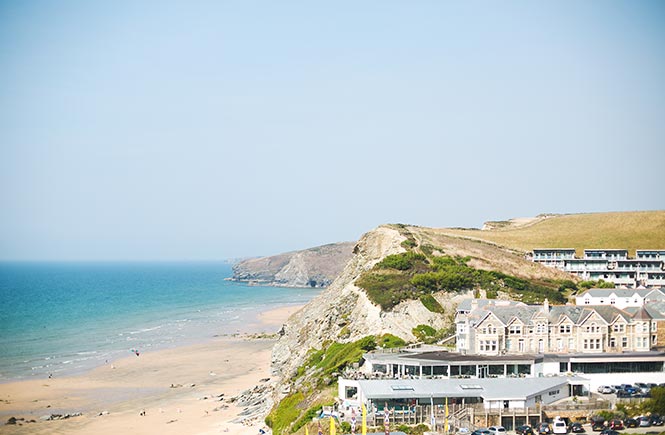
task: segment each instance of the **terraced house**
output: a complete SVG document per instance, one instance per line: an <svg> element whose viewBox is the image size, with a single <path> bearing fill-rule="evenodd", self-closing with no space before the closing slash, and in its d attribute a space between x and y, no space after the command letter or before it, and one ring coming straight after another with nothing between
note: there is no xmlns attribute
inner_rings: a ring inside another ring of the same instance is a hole
<svg viewBox="0 0 665 435"><path fill-rule="evenodd" d="M644 306L621 310L612 305L602 306L550 306L547 301L537 306L518 303L510 304L472 300L459 306L456 316L457 352L482 355L566 353L583 354L593 354L639 352L647 352L662 344L658 332L665 328L663 311L665 304L650 304L649 309Z"/></svg>

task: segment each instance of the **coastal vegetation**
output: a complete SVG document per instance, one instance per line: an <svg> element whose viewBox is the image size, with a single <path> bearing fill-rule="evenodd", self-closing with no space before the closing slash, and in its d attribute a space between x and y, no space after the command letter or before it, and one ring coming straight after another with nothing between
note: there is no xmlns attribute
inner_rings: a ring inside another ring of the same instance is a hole
<svg viewBox="0 0 665 435"><path fill-rule="evenodd" d="M295 433L317 416L323 406L332 405L336 392L337 376L346 368L362 361L363 354L379 347L384 348L394 348L406 345L404 340L391 334L386 334L379 336L370 335L349 343L333 342L324 342L320 349L310 349L308 356L304 364L298 368L297 373L293 380L293 390L276 405L265 419L265 423L272 429L274 434L290 434Z"/></svg>
<svg viewBox="0 0 665 435"><path fill-rule="evenodd" d="M471 258L445 255L433 255L443 250L429 247L425 250L428 254L411 251L388 256L378 263L370 270L362 274L356 281L356 285L364 289L370 300L385 310L389 310L404 300L420 299L430 311L443 313L444 310L432 294L440 291L455 292L473 289L485 290L487 298L496 298L500 291L511 295L514 299L529 303L540 303L546 298L555 303L565 303L566 291L576 287L572 281L553 280L549 279L533 280L517 277L498 271L490 271L474 268L469 265Z"/></svg>

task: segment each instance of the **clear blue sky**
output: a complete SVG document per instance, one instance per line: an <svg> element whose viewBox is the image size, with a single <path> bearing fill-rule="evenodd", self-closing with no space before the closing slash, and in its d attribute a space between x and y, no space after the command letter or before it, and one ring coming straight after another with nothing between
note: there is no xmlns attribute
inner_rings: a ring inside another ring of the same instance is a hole
<svg viewBox="0 0 665 435"><path fill-rule="evenodd" d="M665 208L665 4L661 1L514 1L500 2L386 1L286 2L267 1L0 1L0 259L83 260L130 259L134 260L213 259L270 254L356 238L382 223L402 222L428 226L481 226L484 221L540 214Z"/></svg>

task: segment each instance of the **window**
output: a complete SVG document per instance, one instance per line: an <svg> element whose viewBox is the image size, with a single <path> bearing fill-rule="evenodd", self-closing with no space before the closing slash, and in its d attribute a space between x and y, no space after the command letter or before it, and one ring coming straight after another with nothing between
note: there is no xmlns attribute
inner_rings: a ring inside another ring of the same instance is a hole
<svg viewBox="0 0 665 435"><path fill-rule="evenodd" d="M559 394L560 392L560 390L553 390L548 392L549 396L554 396Z"/></svg>
<svg viewBox="0 0 665 435"><path fill-rule="evenodd" d="M495 352L497 349L497 341L495 340L480 340L480 344L479 349L482 352Z"/></svg>
<svg viewBox="0 0 665 435"><path fill-rule="evenodd" d="M583 344L583 348L586 350L600 350L601 348L601 340L597 338L593 339L584 339Z"/></svg>
<svg viewBox="0 0 665 435"><path fill-rule="evenodd" d="M541 322L538 322L536 325L536 333L541 334L546 332L546 324Z"/></svg>
<svg viewBox="0 0 665 435"><path fill-rule="evenodd" d="M346 386L345 389L345 398L348 399L353 399L357 398L357 387L353 386Z"/></svg>
<svg viewBox="0 0 665 435"><path fill-rule="evenodd" d="M557 349L560 351L562 351L564 347L563 345L563 341L560 337L558 340L557 338Z"/></svg>
<svg viewBox="0 0 665 435"><path fill-rule="evenodd" d="M657 322L655 321L652 322L651 331L653 332L657 331Z"/></svg>
<svg viewBox="0 0 665 435"><path fill-rule="evenodd" d="M483 328L482 331L483 334L496 334L497 332L497 330L495 326L491 324L490 324L486 326L488 327Z"/></svg>
<svg viewBox="0 0 665 435"><path fill-rule="evenodd" d="M525 352L525 343L523 339L519 339L518 342L518 351L521 352Z"/></svg>
<svg viewBox="0 0 665 435"><path fill-rule="evenodd" d="M615 337L611 337L609 341L609 347L613 348L616 347L616 339Z"/></svg>
<svg viewBox="0 0 665 435"><path fill-rule="evenodd" d="M590 304L590 300L589 298L585 298L584 303L585 305L589 305Z"/></svg>
<svg viewBox="0 0 665 435"><path fill-rule="evenodd" d="M641 333L642 331L642 324L641 322L637 322L635 326L635 332L637 333Z"/></svg>
<svg viewBox="0 0 665 435"><path fill-rule="evenodd" d="M568 343L568 350L574 350L574 340L573 338L569 338Z"/></svg>
<svg viewBox="0 0 665 435"><path fill-rule="evenodd" d="M656 335L652 335L652 345L656 345L657 343L657 337Z"/></svg>
<svg viewBox="0 0 665 435"><path fill-rule="evenodd" d="M611 298L610 300L610 304L613 305L617 302L616 301L615 298Z"/></svg>
<svg viewBox="0 0 665 435"><path fill-rule="evenodd" d="M627 348L628 346L628 337L622 337L622 346L623 348Z"/></svg>
<svg viewBox="0 0 665 435"><path fill-rule="evenodd" d="M538 342L538 352L544 352L544 341L543 339L539 339Z"/></svg>
<svg viewBox="0 0 665 435"><path fill-rule="evenodd" d="M586 332L589 333L595 333L600 332L600 327L595 323L591 323L590 325L586 327Z"/></svg>
<svg viewBox="0 0 665 435"><path fill-rule="evenodd" d="M467 332L467 324L465 323L459 323L457 326L457 330L459 334L466 334Z"/></svg>
<svg viewBox="0 0 665 435"><path fill-rule="evenodd" d="M613 327L614 332L621 333L625 332L625 324L621 324L617 323L618 324L614 324Z"/></svg>
<svg viewBox="0 0 665 435"><path fill-rule="evenodd" d="M514 324L509 327L509 334L514 335L520 335L522 332L522 325Z"/></svg>
<svg viewBox="0 0 665 435"><path fill-rule="evenodd" d="M564 325L560 325L559 329L559 333L564 334L570 334L571 332L571 326L570 324L566 324Z"/></svg>

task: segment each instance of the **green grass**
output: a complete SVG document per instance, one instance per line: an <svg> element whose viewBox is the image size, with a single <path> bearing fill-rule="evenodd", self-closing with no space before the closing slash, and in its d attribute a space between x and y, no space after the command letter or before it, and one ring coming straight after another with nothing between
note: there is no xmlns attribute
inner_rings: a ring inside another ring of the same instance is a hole
<svg viewBox="0 0 665 435"><path fill-rule="evenodd" d="M303 392L295 392L282 399L278 404L268 415L265 419L265 423L272 428L274 434L288 433L287 430L293 421L294 421L300 416L301 410L297 408L305 398Z"/></svg>
<svg viewBox="0 0 665 435"><path fill-rule="evenodd" d="M665 249L665 211L653 211L621 212L562 215L539 220L532 224L514 227L510 226L487 231L475 230L447 229L437 230L447 234L476 238L523 251L530 251L536 248L575 248L578 256L583 256L583 249L606 248L619 248L628 249L632 257L635 253L635 249Z"/></svg>

